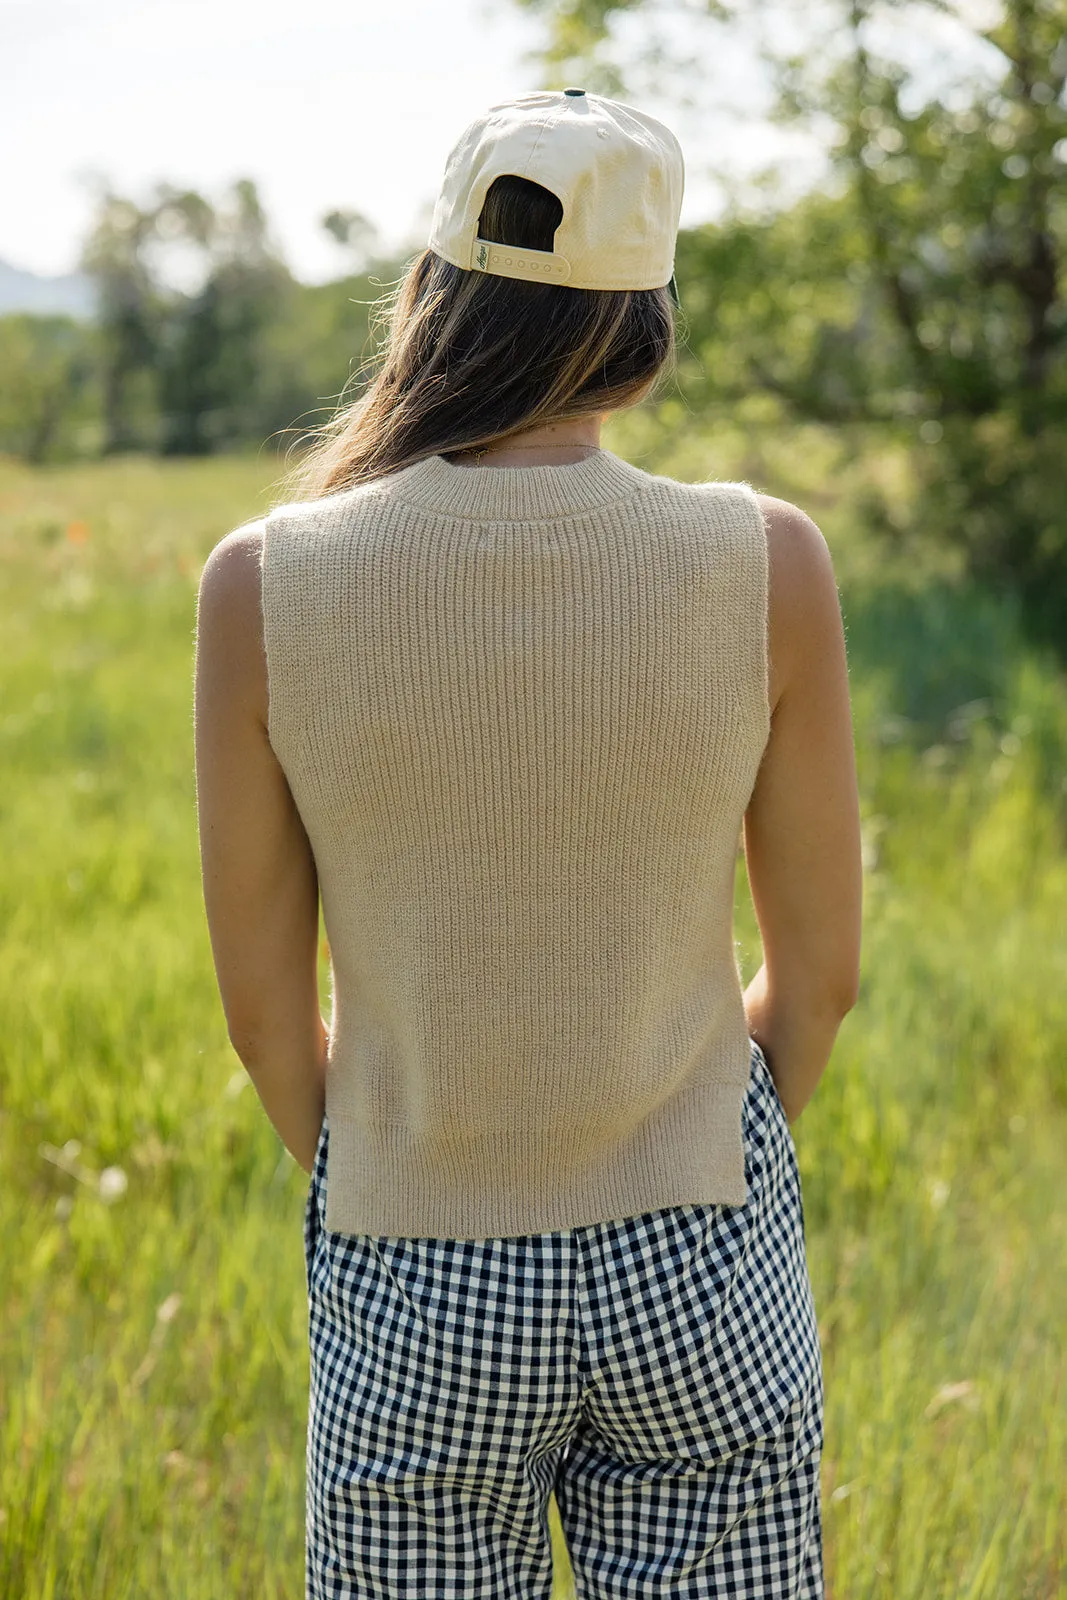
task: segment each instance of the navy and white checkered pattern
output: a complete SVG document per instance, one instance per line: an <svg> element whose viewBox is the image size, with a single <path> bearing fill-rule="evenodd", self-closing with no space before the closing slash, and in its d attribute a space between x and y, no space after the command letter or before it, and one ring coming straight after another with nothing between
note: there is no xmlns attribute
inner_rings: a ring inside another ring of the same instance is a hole
<svg viewBox="0 0 1067 1600"><path fill-rule="evenodd" d="M547 1500L554 1489L581 1600L635 1600L639 1597L822 1600L824 1593L820 1505L823 1404L821 1351L805 1253L803 1207L792 1134L762 1053L754 1042L742 1123L749 1199L744 1207L696 1203L540 1235L457 1241L339 1234L324 1230L328 1129L324 1123L308 1195L305 1234L310 1309L311 1377L307 1461L307 1596L312 1600L549 1600L553 1579Z"/></svg>

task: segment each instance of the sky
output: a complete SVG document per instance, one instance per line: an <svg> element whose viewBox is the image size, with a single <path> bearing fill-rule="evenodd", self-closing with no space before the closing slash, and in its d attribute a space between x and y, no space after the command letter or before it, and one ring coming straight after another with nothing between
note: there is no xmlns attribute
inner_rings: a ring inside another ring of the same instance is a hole
<svg viewBox="0 0 1067 1600"><path fill-rule="evenodd" d="M537 21L507 0L174 0L0 0L0 260L46 275L73 271L92 211L94 178L145 202L158 180L195 188L217 200L237 177L254 178L281 250L297 276L312 283L340 275L345 261L320 222L334 208L355 209L378 227L384 252L417 248L426 242L432 205L449 149L469 121L491 103L534 88L555 87L527 58L540 39ZM799 193L826 173L824 142L768 124L769 89L754 52L719 29L690 22L672 42L700 56L696 107L646 91L630 98L674 127L687 156L683 227L717 216L732 186L744 188L753 173L769 166L784 193ZM623 19L619 47L636 59L647 53L649 22L634 15Z"/></svg>
<svg viewBox="0 0 1067 1600"><path fill-rule="evenodd" d="M255 0L0 0L0 259L44 275L73 271L91 213L94 174L143 202L159 179L200 189L214 199L238 176L256 180L276 237L293 271L307 282L337 276L344 265L337 246L321 228L321 216L337 207L361 211L379 230L386 250L425 244L432 204L449 149L469 121L489 104L530 89L556 86L525 58L540 39L536 21L505 0ZM761 126L766 98L754 61L717 41L715 72L749 103L744 113L722 101L717 120L643 95L638 103L674 126L688 155L683 226L717 215L725 198L721 177L779 159L799 179L820 165L812 144Z"/></svg>

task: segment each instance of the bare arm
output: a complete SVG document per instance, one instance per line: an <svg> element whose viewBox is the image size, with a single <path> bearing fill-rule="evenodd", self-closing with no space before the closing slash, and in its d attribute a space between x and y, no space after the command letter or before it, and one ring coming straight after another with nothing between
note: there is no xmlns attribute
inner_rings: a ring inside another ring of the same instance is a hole
<svg viewBox="0 0 1067 1600"><path fill-rule="evenodd" d="M196 782L204 897L217 977L230 1038L283 1142L304 1169L310 1172L324 1110L327 1030L320 1013L317 982L318 882L311 848L281 767L267 739L267 682L260 604L261 524L228 534L212 551L201 575L198 600L195 693Z"/></svg>
<svg viewBox="0 0 1067 1600"><path fill-rule="evenodd" d="M763 946L764 963L746 990L745 1005L750 1034L762 1047L790 1123L794 1123L818 1086L842 1019L856 1001L859 979L862 896L860 817L843 624L829 550L816 524L794 505L760 495L767 527L770 570L771 733L745 819L744 840L748 876Z"/></svg>

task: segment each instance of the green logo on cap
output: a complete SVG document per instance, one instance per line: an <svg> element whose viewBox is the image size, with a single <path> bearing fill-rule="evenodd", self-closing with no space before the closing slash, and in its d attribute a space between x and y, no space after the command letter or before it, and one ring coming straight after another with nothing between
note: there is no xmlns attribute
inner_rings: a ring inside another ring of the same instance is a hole
<svg viewBox="0 0 1067 1600"><path fill-rule="evenodd" d="M485 245L483 243L478 254L478 266L484 270L486 266L488 257Z"/></svg>

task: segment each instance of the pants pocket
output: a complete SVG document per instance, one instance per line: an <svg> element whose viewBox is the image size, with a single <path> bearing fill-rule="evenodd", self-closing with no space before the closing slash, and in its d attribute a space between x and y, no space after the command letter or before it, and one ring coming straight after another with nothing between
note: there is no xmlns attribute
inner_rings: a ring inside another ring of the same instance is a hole
<svg viewBox="0 0 1067 1600"><path fill-rule="evenodd" d="M306 1278L309 1294L316 1248L324 1223L325 1197L325 1177L328 1143L328 1125L325 1115L320 1128L312 1170L309 1180L304 1212L303 1230Z"/></svg>
<svg viewBox="0 0 1067 1600"><path fill-rule="evenodd" d="M803 1201L796 1146L784 1107L762 1050L752 1039L751 1079L744 1107L744 1123L746 1170L751 1195L760 1190L765 1202L775 1203L774 1197L793 1195L803 1224Z"/></svg>
<svg viewBox="0 0 1067 1600"><path fill-rule="evenodd" d="M761 1079L767 1099L771 1102L781 1120L785 1125L792 1142L792 1136L788 1118L776 1084L761 1047L754 1039L750 1039L753 1061L753 1074Z"/></svg>

